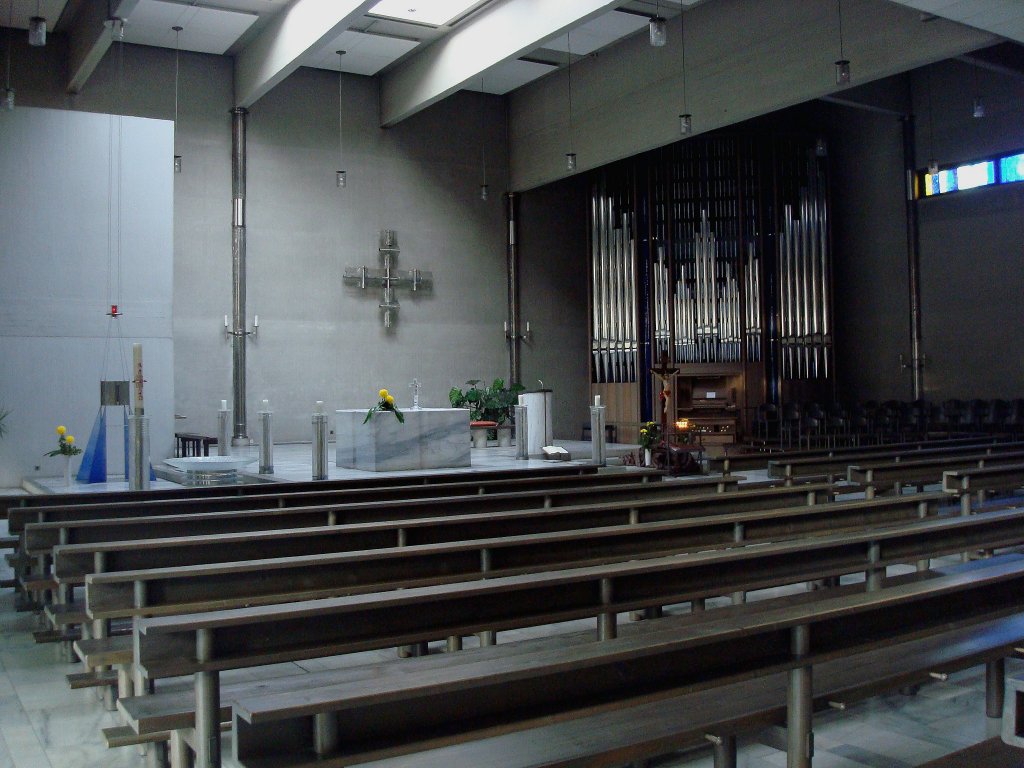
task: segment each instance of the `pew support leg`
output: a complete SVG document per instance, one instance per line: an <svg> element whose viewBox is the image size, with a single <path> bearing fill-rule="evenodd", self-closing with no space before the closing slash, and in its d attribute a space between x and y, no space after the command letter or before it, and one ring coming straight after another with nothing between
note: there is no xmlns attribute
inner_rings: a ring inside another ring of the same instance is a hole
<svg viewBox="0 0 1024 768"><path fill-rule="evenodd" d="M705 736L713 744L713 764L714 768L737 768L737 741L735 735L715 735L709 734Z"/></svg>
<svg viewBox="0 0 1024 768"><path fill-rule="evenodd" d="M219 676L217 672L197 672L195 678L195 768L220 768L221 764L220 743L221 739L220 728L220 715Z"/></svg>
<svg viewBox="0 0 1024 768"><path fill-rule="evenodd" d="M1005 659L998 659L986 663L986 716L990 718L1002 718L1005 694Z"/></svg>
<svg viewBox="0 0 1024 768"><path fill-rule="evenodd" d="M793 668L788 674L787 705L787 768L811 768L811 760L813 753L812 708L813 704L812 691L812 668L807 666ZM799 658L809 653L809 628L805 625L793 628L791 646L794 657Z"/></svg>

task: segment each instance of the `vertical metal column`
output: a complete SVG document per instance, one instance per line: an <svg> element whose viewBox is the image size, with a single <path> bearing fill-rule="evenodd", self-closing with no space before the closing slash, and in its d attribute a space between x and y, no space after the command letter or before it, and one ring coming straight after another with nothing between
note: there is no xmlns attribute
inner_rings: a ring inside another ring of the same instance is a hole
<svg viewBox="0 0 1024 768"><path fill-rule="evenodd" d="M511 192L506 195L506 210L508 230L507 255L507 276L508 304L507 309L509 333L509 359L510 383L515 384L521 383L521 341L519 329L520 323L519 274L517 239L517 222L518 204L516 194Z"/></svg>
<svg viewBox="0 0 1024 768"><path fill-rule="evenodd" d="M913 114L902 117L903 141L903 150L906 180L907 253L909 294L911 358L910 362L912 381L912 396L915 401L923 397L924 387L922 344L919 226L917 203L915 194L916 156L915 125Z"/></svg>
<svg viewBox="0 0 1024 768"><path fill-rule="evenodd" d="M605 466L607 462L606 459L606 432L605 428L606 422L606 407L602 405L595 405L590 407L591 421L591 432L592 454L591 463L597 466Z"/></svg>
<svg viewBox="0 0 1024 768"><path fill-rule="evenodd" d="M215 671L196 672L194 677L195 699L195 747L196 753L195 768L220 768L221 764L219 673ZM213 644L212 629L202 629L197 632L197 660L201 662L209 661L213 654Z"/></svg>
<svg viewBox="0 0 1024 768"><path fill-rule="evenodd" d="M232 118L232 193L233 197L232 218L232 378L234 422L233 441L237 445L248 442L246 418L246 245L245 218L246 182L246 108L237 107L231 110Z"/></svg>
<svg viewBox="0 0 1024 768"><path fill-rule="evenodd" d="M810 666L794 667L789 673L787 697L787 768L811 768L811 760L813 753L812 714L812 670ZM798 660L808 654L810 649L809 626L803 625L792 628L791 645L791 652L794 658Z"/></svg>
<svg viewBox="0 0 1024 768"><path fill-rule="evenodd" d="M990 718L1001 718L1003 713L1005 693L1005 659L997 659L986 663L986 715Z"/></svg>

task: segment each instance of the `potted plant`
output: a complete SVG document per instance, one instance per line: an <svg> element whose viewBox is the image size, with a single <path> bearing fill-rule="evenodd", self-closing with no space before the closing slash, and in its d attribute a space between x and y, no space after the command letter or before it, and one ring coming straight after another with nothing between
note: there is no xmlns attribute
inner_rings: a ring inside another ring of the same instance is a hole
<svg viewBox="0 0 1024 768"><path fill-rule="evenodd" d="M480 388L481 380L470 380L465 383L469 386L465 391L457 387L452 387L449 393L449 400L453 408L469 408L471 421L492 421L501 426L512 419L512 407L517 403L518 395L526 389L519 383L506 388L504 379L495 378L489 386Z"/></svg>

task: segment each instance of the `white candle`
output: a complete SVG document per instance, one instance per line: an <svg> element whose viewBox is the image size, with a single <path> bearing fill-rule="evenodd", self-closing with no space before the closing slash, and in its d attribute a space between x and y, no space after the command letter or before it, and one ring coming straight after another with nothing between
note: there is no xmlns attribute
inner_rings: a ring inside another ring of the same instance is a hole
<svg viewBox="0 0 1024 768"><path fill-rule="evenodd" d="M144 378L143 379L142 343L133 343L133 359L134 385L134 411L136 415L143 415L144 411L143 386Z"/></svg>
<svg viewBox="0 0 1024 768"><path fill-rule="evenodd" d="M526 405L525 400L525 396L521 394L518 397L518 403L521 407L522 406Z"/></svg>
<svg viewBox="0 0 1024 768"><path fill-rule="evenodd" d="M316 401L316 413L321 414L319 413L323 413L324 409L324 402L322 401Z"/></svg>
<svg viewBox="0 0 1024 768"><path fill-rule="evenodd" d="M594 405L599 407L600 405L601 407L601 396L599 395L595 395L594 401Z"/></svg>
<svg viewBox="0 0 1024 768"><path fill-rule="evenodd" d="M222 399L220 409L223 410L227 410L227 400Z"/></svg>
<svg viewBox="0 0 1024 768"><path fill-rule="evenodd" d="M226 313L224 316L224 327L227 328L229 327L229 323L228 316Z"/></svg>
<svg viewBox="0 0 1024 768"><path fill-rule="evenodd" d="M262 406L264 410L269 410L269 400L267 399L263 399L262 402Z"/></svg>

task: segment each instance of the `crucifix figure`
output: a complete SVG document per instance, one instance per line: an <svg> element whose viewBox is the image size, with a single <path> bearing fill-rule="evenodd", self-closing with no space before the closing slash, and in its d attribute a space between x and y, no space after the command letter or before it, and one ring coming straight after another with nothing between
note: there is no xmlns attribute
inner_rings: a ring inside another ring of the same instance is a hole
<svg viewBox="0 0 1024 768"><path fill-rule="evenodd" d="M668 354L663 349L659 361L659 365L650 369L660 382L661 388L659 395L661 406L660 420L662 440L667 441L668 406L671 394L670 379L678 372L678 368L670 368Z"/></svg>
<svg viewBox="0 0 1024 768"><path fill-rule="evenodd" d="M346 267L343 278L345 283L364 289L373 284L379 284L382 289L382 298L378 308L383 310L384 325L386 329L391 329L400 305L394 289L407 287L414 291L430 287L432 283L432 272L415 269L411 270L400 270L395 268L395 263L400 252L397 242L397 236L395 230L381 230L379 252L382 265L382 269L371 269L367 267Z"/></svg>

